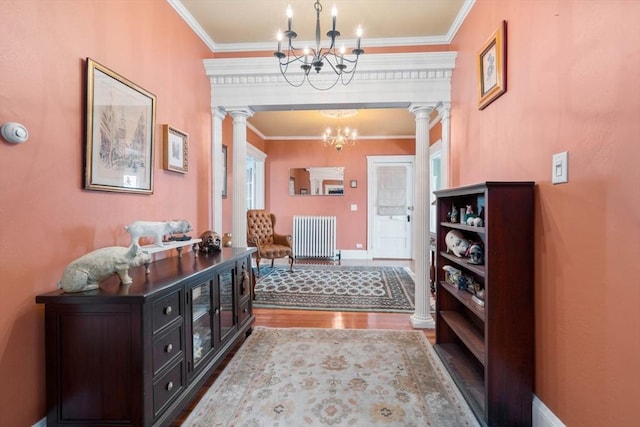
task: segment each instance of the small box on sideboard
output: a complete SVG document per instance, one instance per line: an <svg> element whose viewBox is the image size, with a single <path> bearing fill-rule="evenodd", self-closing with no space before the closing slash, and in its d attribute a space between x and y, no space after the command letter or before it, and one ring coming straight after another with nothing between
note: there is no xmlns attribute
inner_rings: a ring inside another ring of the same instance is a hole
<svg viewBox="0 0 640 427"><path fill-rule="evenodd" d="M488 426L531 426L534 362L534 294L533 290L534 270L534 182L486 182L478 184L436 191L437 203L436 272L436 351L481 424ZM459 211L461 207L482 221L461 221ZM474 258L469 256L469 250L474 244L480 247Z"/></svg>

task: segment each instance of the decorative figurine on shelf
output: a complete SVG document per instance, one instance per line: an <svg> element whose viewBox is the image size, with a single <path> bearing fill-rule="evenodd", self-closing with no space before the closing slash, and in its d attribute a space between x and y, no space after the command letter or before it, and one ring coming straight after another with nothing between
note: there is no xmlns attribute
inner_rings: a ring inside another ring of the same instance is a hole
<svg viewBox="0 0 640 427"><path fill-rule="evenodd" d="M451 223L458 223L458 211L456 207L452 203L452 205L449 217Z"/></svg>
<svg viewBox="0 0 640 427"><path fill-rule="evenodd" d="M485 305L484 294L485 296L485 290L483 286L478 283L474 281L473 284L473 295L472 300L478 304L479 305L484 307Z"/></svg>
<svg viewBox="0 0 640 427"><path fill-rule="evenodd" d="M205 231L199 236L202 241L198 244L199 246L199 251L205 253L212 253L221 251L221 239L219 234L215 232L209 231Z"/></svg>
<svg viewBox="0 0 640 427"><path fill-rule="evenodd" d="M457 287L458 283L458 280L462 273L461 271L449 265L445 265L441 268L445 271L445 282L453 286Z"/></svg>
<svg viewBox="0 0 640 427"><path fill-rule="evenodd" d="M127 232L131 235L132 244L139 245L139 241L140 237L149 237L153 238L155 245L161 247L163 246L163 239L165 235L184 234L192 231L192 225L186 220L172 220L164 222L142 221L136 221L129 225L124 227Z"/></svg>
<svg viewBox="0 0 640 427"><path fill-rule="evenodd" d="M470 264L480 265L484 264L484 257L483 253L484 251L482 246L478 243L473 242L470 246L467 252L468 260Z"/></svg>
<svg viewBox="0 0 640 427"><path fill-rule="evenodd" d="M151 258L149 254L142 252L138 245L134 244L129 247L122 247L116 246L99 249L82 256L70 263L64 270L62 277L58 284L64 291L69 293L80 292L97 289L102 281L115 274L118 275L122 284L131 284L132 280L128 273L129 268L139 266L150 262Z"/></svg>
<svg viewBox="0 0 640 427"><path fill-rule="evenodd" d="M229 232L223 234L222 243L223 247L232 247L232 234Z"/></svg>
<svg viewBox="0 0 640 427"><path fill-rule="evenodd" d="M472 226L478 227L482 227L483 225L483 220L479 217L471 217L466 220L466 224Z"/></svg>
<svg viewBox="0 0 640 427"><path fill-rule="evenodd" d="M456 256L461 258L464 257L468 249L469 249L470 243L459 230L450 230L445 237L445 243L447 247L447 252L452 253Z"/></svg>

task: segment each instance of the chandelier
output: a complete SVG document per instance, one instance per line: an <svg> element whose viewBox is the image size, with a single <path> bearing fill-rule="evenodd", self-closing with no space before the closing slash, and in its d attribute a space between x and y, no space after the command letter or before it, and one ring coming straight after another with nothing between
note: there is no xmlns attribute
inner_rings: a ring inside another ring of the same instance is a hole
<svg viewBox="0 0 640 427"><path fill-rule="evenodd" d="M336 30L337 8L332 7L332 30L326 33L330 43L328 48L321 47L320 13L323 8L319 0L315 0L314 7L316 14L315 37L315 47L300 49L293 46L293 39L297 38L297 33L292 30L292 10L290 5L287 9L287 29L284 33L279 31L277 35L278 48L274 55L278 60L281 74L291 86L300 87L306 81L314 88L318 90L327 90L333 88L339 81L346 86L351 82L355 73L359 57L364 51L361 47L362 28L358 26L357 33L357 47L351 51L355 58L344 57L346 49L343 44L337 52L336 47L336 39L340 37L340 32ZM320 72L326 64L335 73L335 78L323 81L320 78ZM302 71L290 79L290 75L295 73L297 64ZM285 50L282 50L282 39L287 38ZM312 67L318 78L311 73Z"/></svg>
<svg viewBox="0 0 640 427"><path fill-rule="evenodd" d="M357 135L357 130L346 128L343 130L341 125L339 124L335 133L333 131L329 126L323 134L323 143L324 147L334 147L337 151L341 151L346 146L354 146ZM322 116L341 119L355 116L357 114L357 110L325 110L321 111Z"/></svg>

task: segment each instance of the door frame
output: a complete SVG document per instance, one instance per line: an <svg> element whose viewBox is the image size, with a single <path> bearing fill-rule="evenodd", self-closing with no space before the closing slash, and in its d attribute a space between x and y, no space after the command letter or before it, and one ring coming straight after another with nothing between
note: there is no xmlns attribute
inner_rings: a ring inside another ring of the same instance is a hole
<svg viewBox="0 0 640 427"><path fill-rule="evenodd" d="M367 259L373 259L372 243L374 240L374 223L373 218L376 207L372 205L375 198L374 192L376 188L373 173L374 167L379 164L390 163L410 163L413 172L410 176L412 183L413 193L413 204L415 207L416 201L415 176L415 155L376 155L372 156L367 156ZM408 259L413 259L414 255L414 248L412 243L410 258ZM410 234L414 229L414 223L412 219Z"/></svg>

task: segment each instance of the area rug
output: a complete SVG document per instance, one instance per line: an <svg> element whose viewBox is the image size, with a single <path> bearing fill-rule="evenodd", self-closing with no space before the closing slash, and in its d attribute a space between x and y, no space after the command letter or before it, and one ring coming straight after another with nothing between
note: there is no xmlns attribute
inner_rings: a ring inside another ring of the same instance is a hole
<svg viewBox="0 0 640 427"><path fill-rule="evenodd" d="M262 274L256 283L254 307L262 307L317 310L383 312L415 312L415 285L410 270L404 267L356 266L332 265L296 265L292 273L287 266L277 266L273 268L262 268Z"/></svg>
<svg viewBox="0 0 640 427"><path fill-rule="evenodd" d="M276 329L257 327L189 415L182 426L223 426L227 427L290 426L426 426L443 427L478 426L477 421L422 332L416 331L310 329Z"/></svg>

